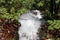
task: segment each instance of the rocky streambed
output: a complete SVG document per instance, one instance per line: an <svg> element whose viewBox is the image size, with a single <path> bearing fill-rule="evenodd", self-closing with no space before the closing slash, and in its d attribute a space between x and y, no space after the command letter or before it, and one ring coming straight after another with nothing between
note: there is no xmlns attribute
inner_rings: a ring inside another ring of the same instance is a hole
<svg viewBox="0 0 60 40"><path fill-rule="evenodd" d="M0 40L18 40L19 36L18 38L18 29L20 25L21 24L17 21L12 21L8 19L0 19ZM41 26L43 27L40 29L39 28L40 33L38 33L40 36L41 40L50 40L48 39L53 40L60 40L60 33L57 29L55 30L48 30L48 26L47 28L48 25L46 24Z"/></svg>
<svg viewBox="0 0 60 40"><path fill-rule="evenodd" d="M18 31L17 33L19 24L17 21L13 21L6 19L0 19L0 40L16 40L18 36L17 37Z"/></svg>

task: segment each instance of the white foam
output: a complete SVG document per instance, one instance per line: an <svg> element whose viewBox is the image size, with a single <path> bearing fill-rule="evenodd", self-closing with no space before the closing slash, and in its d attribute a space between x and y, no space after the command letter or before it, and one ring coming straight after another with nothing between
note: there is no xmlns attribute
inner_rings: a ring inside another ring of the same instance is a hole
<svg viewBox="0 0 60 40"><path fill-rule="evenodd" d="M39 36L38 38L39 35L37 35L38 30L41 26L40 27L41 23L41 20L31 19L30 18L26 20L23 20L26 18L22 19L19 19L20 24L21 22L21 27L20 27L18 32L19 36L19 40L37 40L38 39L39 40ZM28 17L27 15L26 17ZM26 14L25 13L25 15L26 15ZM22 14L22 16L23 16L23 15ZM20 15L20 17L21 17L21 16ZM29 15L29 17L30 17L30 16Z"/></svg>

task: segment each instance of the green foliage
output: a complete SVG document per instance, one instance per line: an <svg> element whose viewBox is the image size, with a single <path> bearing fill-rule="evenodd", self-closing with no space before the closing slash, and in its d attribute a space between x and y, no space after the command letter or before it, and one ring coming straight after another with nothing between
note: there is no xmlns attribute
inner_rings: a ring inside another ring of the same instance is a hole
<svg viewBox="0 0 60 40"><path fill-rule="evenodd" d="M26 11L26 9L24 8L20 8L22 9L18 10L15 14L14 9L10 11L11 13L11 14L6 11L6 8L4 11L2 8L2 11L0 15L0 19L1 18L11 19L13 21L14 20L18 20L18 16L21 16L19 15ZM3 12L3 13L2 14L2 12Z"/></svg>
<svg viewBox="0 0 60 40"><path fill-rule="evenodd" d="M60 20L50 20L46 21L51 25L48 27L49 30L60 29Z"/></svg>
<svg viewBox="0 0 60 40"><path fill-rule="evenodd" d="M33 3L34 3L34 0L20 0L23 7L30 8L31 8Z"/></svg>
<svg viewBox="0 0 60 40"><path fill-rule="evenodd" d="M31 1L27 0L0 0L0 6L1 4L0 9L0 18L4 18L13 20L17 20L20 15L21 14L25 12L26 10L31 8L33 3L34 3L34 0L29 0Z"/></svg>
<svg viewBox="0 0 60 40"><path fill-rule="evenodd" d="M39 7L43 7L44 5L44 1L42 0L38 2L37 5Z"/></svg>
<svg viewBox="0 0 60 40"><path fill-rule="evenodd" d="M50 25L48 28L50 30L51 28L51 30L55 29L59 29L60 27L60 21L58 20L55 20L51 21L53 20L48 20L48 18L54 19L54 18L58 19L55 17L58 16L60 17L60 0L54 0L55 2L56 3L52 5L53 2L52 0L0 0L0 18L12 19L10 20L14 21L12 20L18 20L18 17L27 10L32 9L37 9L43 11L41 12L45 14L43 15L47 18L48 22ZM52 10L52 6L54 7ZM56 4L56 8L55 6ZM51 3L51 1L52 1L52 2ZM57 11L56 12L56 10L57 10Z"/></svg>
<svg viewBox="0 0 60 40"><path fill-rule="evenodd" d="M44 5L44 2L39 1L41 2L37 3L37 7L38 5L39 7Z"/></svg>
<svg viewBox="0 0 60 40"><path fill-rule="evenodd" d="M15 8L13 6L10 10L10 13L15 13Z"/></svg>
<svg viewBox="0 0 60 40"><path fill-rule="evenodd" d="M54 2L59 3L60 1L60 0L57 0Z"/></svg>
<svg viewBox="0 0 60 40"><path fill-rule="evenodd" d="M5 2L5 0L0 0L0 3Z"/></svg>
<svg viewBox="0 0 60 40"><path fill-rule="evenodd" d="M0 7L0 13L2 13L2 14L7 12L7 9L2 7Z"/></svg>

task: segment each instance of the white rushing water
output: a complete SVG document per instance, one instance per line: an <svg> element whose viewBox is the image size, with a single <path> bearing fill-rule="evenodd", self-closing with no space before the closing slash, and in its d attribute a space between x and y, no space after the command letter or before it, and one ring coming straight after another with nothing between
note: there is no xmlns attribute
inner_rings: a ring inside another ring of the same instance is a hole
<svg viewBox="0 0 60 40"><path fill-rule="evenodd" d="M41 11L35 10L31 11L28 11L23 14L19 17L19 21L21 24L21 28L20 26L18 32L19 36L19 40L39 40L39 35L37 33L39 28L41 28L41 26L39 25L43 24L41 20L40 20L42 17L41 13L39 12Z"/></svg>

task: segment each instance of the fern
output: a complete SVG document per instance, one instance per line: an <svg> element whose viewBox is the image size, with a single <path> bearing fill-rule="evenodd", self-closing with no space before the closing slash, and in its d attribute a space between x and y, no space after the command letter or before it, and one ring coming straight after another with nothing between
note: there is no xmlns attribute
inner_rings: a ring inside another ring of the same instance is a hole
<svg viewBox="0 0 60 40"><path fill-rule="evenodd" d="M51 25L48 26L48 30L60 29L60 20L52 20L54 21L51 20L46 21Z"/></svg>

